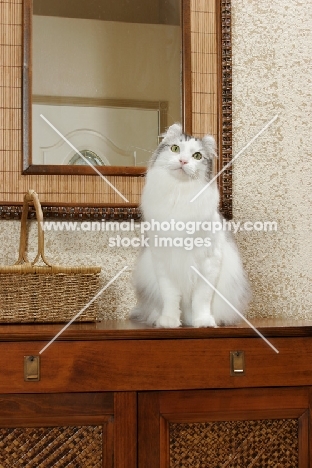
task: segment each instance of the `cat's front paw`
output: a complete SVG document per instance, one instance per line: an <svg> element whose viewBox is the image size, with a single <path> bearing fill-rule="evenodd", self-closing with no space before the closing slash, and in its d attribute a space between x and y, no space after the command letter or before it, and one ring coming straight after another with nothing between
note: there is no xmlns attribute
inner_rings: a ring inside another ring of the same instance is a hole
<svg viewBox="0 0 312 468"><path fill-rule="evenodd" d="M169 316L163 315L162 315L156 320L155 325L156 327L161 328L176 328L180 326L181 324L180 320L177 318Z"/></svg>
<svg viewBox="0 0 312 468"><path fill-rule="evenodd" d="M193 327L197 328L204 327L217 327L214 317L210 315L206 315L206 316L195 318L193 321Z"/></svg>
<svg viewBox="0 0 312 468"><path fill-rule="evenodd" d="M139 306L135 306L134 308L130 310L129 317L130 319L134 319L135 320L139 318L142 313L141 308Z"/></svg>

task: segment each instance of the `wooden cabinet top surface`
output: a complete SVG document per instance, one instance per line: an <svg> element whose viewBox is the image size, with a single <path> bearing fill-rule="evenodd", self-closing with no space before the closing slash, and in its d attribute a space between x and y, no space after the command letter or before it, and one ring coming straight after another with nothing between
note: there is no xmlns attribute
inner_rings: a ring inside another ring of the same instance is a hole
<svg viewBox="0 0 312 468"><path fill-rule="evenodd" d="M207 328L200 328L182 327L175 329L158 329L136 322L128 320L123 320L115 321L111 320L94 323L75 323L69 326L58 338L58 340L70 340L86 341L109 340L143 340L190 339L238 338L252 338L257 336L255 330L245 322L238 325L229 327ZM312 320L301 320L279 319L267 318L269 319L250 319L250 323L262 333L265 337L307 337L312 336ZM33 341L50 339L63 329L67 323L59 324L0 324L0 342L9 341Z"/></svg>

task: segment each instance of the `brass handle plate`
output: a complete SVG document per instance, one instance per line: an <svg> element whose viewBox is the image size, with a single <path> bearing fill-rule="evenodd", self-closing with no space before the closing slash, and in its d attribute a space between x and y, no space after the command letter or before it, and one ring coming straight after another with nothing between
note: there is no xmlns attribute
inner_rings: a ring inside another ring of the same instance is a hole
<svg viewBox="0 0 312 468"><path fill-rule="evenodd" d="M230 375L233 376L241 376L245 374L245 356L244 351L231 351L230 354Z"/></svg>
<svg viewBox="0 0 312 468"><path fill-rule="evenodd" d="M32 382L41 380L40 379L40 356L36 356L33 355L29 356L24 356L24 380L27 381L32 381Z"/></svg>

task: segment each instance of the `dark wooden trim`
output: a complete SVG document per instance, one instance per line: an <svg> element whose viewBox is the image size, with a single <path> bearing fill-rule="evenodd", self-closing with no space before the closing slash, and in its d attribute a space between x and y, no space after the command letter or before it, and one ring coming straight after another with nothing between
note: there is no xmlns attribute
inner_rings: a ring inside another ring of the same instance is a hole
<svg viewBox="0 0 312 468"><path fill-rule="evenodd" d="M289 417L299 417L308 409L308 399L309 389L304 387L288 387L280 388L276 387L268 388L265 387L261 388L255 388L251 391L245 388L240 388L209 390L189 390L166 392L159 392L159 402L160 413L172 422L190 421L190 414L194 418L194 422L202 422L206 417L210 420L220 420L229 419L229 413L233 414L233 418L238 419L244 418L244 413L267 412L262 414L258 414L259 419L268 419L268 412L275 414L280 411L289 411Z"/></svg>
<svg viewBox="0 0 312 468"><path fill-rule="evenodd" d="M182 115L184 132L188 134L192 134L192 86L191 63L191 5L190 0L182 0L181 18L182 30L182 100Z"/></svg>
<svg viewBox="0 0 312 468"><path fill-rule="evenodd" d="M223 91L222 68L222 4L219 0L215 0L215 9L217 29L216 31L217 35L217 73L218 77L217 84L217 107L218 105L217 114L217 141L218 155L216 167L216 171L218 172L222 169L223 153L222 125L223 121ZM219 177L217 181L220 195L220 207L222 206L223 190L222 178Z"/></svg>
<svg viewBox="0 0 312 468"><path fill-rule="evenodd" d="M307 466L307 468L310 467L312 467L312 445L311 447L312 439L312 387L310 387L309 390L309 412L308 416L309 422L309 435L308 446L310 447L309 456L309 462Z"/></svg>
<svg viewBox="0 0 312 468"><path fill-rule="evenodd" d="M142 392L138 394L138 468L160 468L160 425L158 392Z"/></svg>
<svg viewBox="0 0 312 468"><path fill-rule="evenodd" d="M45 219L72 220L77 220L110 221L114 220L118 221L131 220L141 220L141 213L139 207L135 204L114 204L113 206L109 204L98 204L94 205L90 204L80 204L74 205L71 203L64 203L60 205L59 203L43 203L42 206L43 215ZM3 202L0 206L0 220L3 219L10 220L15 219L17 220L21 218L23 205L22 202L12 204L8 202ZM30 205L28 216L29 219L36 219L36 212L34 207Z"/></svg>
<svg viewBox="0 0 312 468"><path fill-rule="evenodd" d="M174 329L159 329L137 322L129 320L118 321L112 320L105 320L95 323L74 323L57 339L60 341L67 340L71 341L78 340L88 341L97 340L145 340L190 339L194 340L203 339L213 340L223 338L254 338L258 336L248 325L244 324L229 327L207 328L202 328L182 327ZM33 341L50 340L62 328L62 324L35 324L7 323L5 324L0 324L0 342L25 341ZM301 321L281 319L280 320L268 319L256 319L251 322L266 338L303 338L312 336L312 321Z"/></svg>
<svg viewBox="0 0 312 468"><path fill-rule="evenodd" d="M115 421L112 416L111 419L106 422L105 426L103 426L103 443L102 456L103 468L113 468L116 466L114 462L115 455L114 451L115 447L115 441L114 439L115 435L114 431L115 427Z"/></svg>
<svg viewBox="0 0 312 468"><path fill-rule="evenodd" d="M114 394L110 392L96 394L91 392L87 393L75 393L74 395L70 393L54 394L17 394L1 395L0 404L0 409L1 421L5 418L12 418L12 408L15 408L16 414L13 416L18 418L22 415L24 419L32 419L36 415L40 419L53 415L63 417L71 417L79 415L85 417L92 415L95 416L112 415L114 412ZM33 398L37 401L35 407L32 402Z"/></svg>
<svg viewBox="0 0 312 468"><path fill-rule="evenodd" d="M114 441L115 445L114 452L114 466L120 468L137 468L137 392L115 392L114 397Z"/></svg>
<svg viewBox="0 0 312 468"><path fill-rule="evenodd" d="M98 176L97 172L93 168L89 166L61 165L36 165L32 164L23 170L23 175L76 175L78 174L88 176ZM144 177L146 171L146 167L110 166L96 166L96 168L101 174L109 176L133 176Z"/></svg>
<svg viewBox="0 0 312 468"><path fill-rule="evenodd" d="M218 160L218 171L221 171L225 166L231 162L232 158L232 64L231 15L231 0L222 0L222 2L216 1L218 8L218 13L220 20L216 22L220 26L218 30L219 43L218 60L218 66L221 83L219 87L219 116L218 135L220 156ZM226 219L232 219L232 166L230 165L222 174L219 178L220 202L220 210Z"/></svg>
<svg viewBox="0 0 312 468"><path fill-rule="evenodd" d="M97 98L72 96L62 96L40 95L32 95L32 103L39 104L66 106L70 106L75 105L83 107L113 107L131 108L153 110L168 110L168 101L153 101L130 99ZM162 127L160 130L165 131Z"/></svg>
<svg viewBox="0 0 312 468"><path fill-rule="evenodd" d="M77 416L65 417L61 415L56 416L52 414L46 417L46 423L43 417L39 419L35 418L29 419L28 422L21 412L20 415L14 419L11 417L4 419L1 418L1 427L40 427L73 426L93 425L102 426L105 430L105 425L111 422L113 415L91 416Z"/></svg>
<svg viewBox="0 0 312 468"><path fill-rule="evenodd" d="M86 392L86 393L32 394L2 394L0 400L0 413L1 427L39 427L65 425L105 425L111 420L114 413L114 396L113 392L105 392L98 393Z"/></svg>
<svg viewBox="0 0 312 468"><path fill-rule="evenodd" d="M172 413L165 414L164 418L171 423L200 423L216 421L227 421L230 419L233 421L240 421L248 419L254 420L277 419L296 419L300 420L307 413L303 406L302 408L294 408L265 409L267 408L259 409L250 409L247 411L246 409L238 411L233 410L229 411L228 409L218 411L217 413L212 411L208 412L202 409L192 413L183 413L183 409L181 413L182 414ZM250 393L254 392L254 388L251 392L250 388L246 398L247 399ZM234 394L231 398L235 398Z"/></svg>
<svg viewBox="0 0 312 468"><path fill-rule="evenodd" d="M299 448L298 446L299 452L299 468L309 468L310 465L309 460L309 408L299 418L299 427L298 442ZM311 453L310 456L311 458Z"/></svg>
<svg viewBox="0 0 312 468"><path fill-rule="evenodd" d="M169 420L161 415L160 418L160 468L170 468L170 435L169 430L170 432L170 427Z"/></svg>

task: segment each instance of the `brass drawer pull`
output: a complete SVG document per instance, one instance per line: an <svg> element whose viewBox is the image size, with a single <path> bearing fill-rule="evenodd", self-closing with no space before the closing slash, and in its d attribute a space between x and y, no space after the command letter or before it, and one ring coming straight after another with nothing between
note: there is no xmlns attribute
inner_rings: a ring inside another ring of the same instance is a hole
<svg viewBox="0 0 312 468"><path fill-rule="evenodd" d="M40 356L24 356L24 380L27 381L39 381L40 379Z"/></svg>
<svg viewBox="0 0 312 468"><path fill-rule="evenodd" d="M231 376L244 375L245 373L245 356L244 351L231 351L230 354L230 374Z"/></svg>

